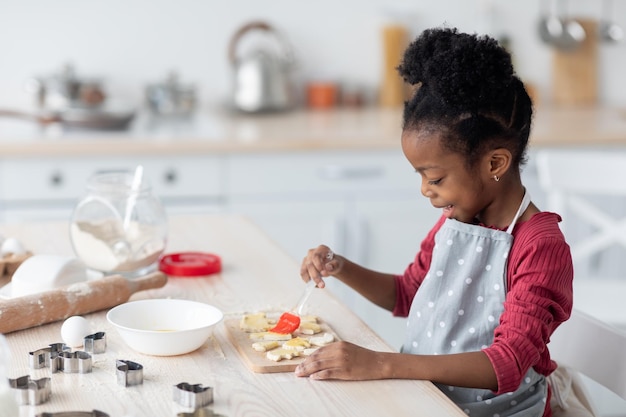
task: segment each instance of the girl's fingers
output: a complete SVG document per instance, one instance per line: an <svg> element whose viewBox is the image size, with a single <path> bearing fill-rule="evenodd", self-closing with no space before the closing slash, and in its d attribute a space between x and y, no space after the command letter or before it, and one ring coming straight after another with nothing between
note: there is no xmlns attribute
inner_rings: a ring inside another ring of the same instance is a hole
<svg viewBox="0 0 626 417"><path fill-rule="evenodd" d="M323 278L329 276L338 267L338 263L335 259L335 254L331 249L324 245L321 245L316 248L308 251L307 256L303 259L300 270L300 275L303 281L307 282L311 280L315 281L318 287L323 288L325 285Z"/></svg>

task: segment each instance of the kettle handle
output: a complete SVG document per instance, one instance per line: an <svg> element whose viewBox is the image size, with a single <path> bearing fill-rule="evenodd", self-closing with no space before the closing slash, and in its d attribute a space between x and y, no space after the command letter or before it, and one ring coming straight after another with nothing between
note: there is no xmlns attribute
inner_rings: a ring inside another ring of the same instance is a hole
<svg viewBox="0 0 626 417"><path fill-rule="evenodd" d="M262 21L253 21L246 24L237 30L232 37L229 43L228 52L228 58L230 63L234 66L236 59L236 51L237 45L241 37L248 32L252 30L260 30L273 33L276 37L281 43L287 52L285 53L289 58L291 55L288 45L279 36L276 30L271 25L266 22Z"/></svg>

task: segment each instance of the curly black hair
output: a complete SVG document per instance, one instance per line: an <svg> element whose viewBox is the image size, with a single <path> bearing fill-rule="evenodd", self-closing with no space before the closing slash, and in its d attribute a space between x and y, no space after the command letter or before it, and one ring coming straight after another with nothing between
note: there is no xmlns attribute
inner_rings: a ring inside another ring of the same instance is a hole
<svg viewBox="0 0 626 417"><path fill-rule="evenodd" d="M523 164L530 131L532 115L532 102L522 82L515 74L510 55L494 38L463 33L453 28L435 28L426 30L409 45L397 70L407 83L417 86L413 96L405 103L403 115L403 130L435 129L442 132L446 149L466 155L469 167L486 151L504 146L512 152L516 166Z"/></svg>

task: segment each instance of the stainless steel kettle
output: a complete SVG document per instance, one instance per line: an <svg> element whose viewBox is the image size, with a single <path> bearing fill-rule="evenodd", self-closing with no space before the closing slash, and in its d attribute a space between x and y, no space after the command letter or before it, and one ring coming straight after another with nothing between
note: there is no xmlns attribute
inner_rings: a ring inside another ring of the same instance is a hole
<svg viewBox="0 0 626 417"><path fill-rule="evenodd" d="M284 38L280 36L276 30L266 22L256 21L247 24L238 29L231 39L229 46L229 61L233 68L233 104L236 109L249 113L288 110L294 106L294 96L292 75L294 64L293 55L291 49ZM239 44L243 36L253 31L261 31L271 34L277 43L276 51L267 47L262 48L258 46L244 54L238 53Z"/></svg>

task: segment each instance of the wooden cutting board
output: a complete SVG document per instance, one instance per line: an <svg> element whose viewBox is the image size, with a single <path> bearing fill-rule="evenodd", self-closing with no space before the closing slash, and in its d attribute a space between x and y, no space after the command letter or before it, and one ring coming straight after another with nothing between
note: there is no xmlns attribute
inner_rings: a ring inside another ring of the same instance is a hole
<svg viewBox="0 0 626 417"><path fill-rule="evenodd" d="M266 352L261 352L255 351L251 345L255 342L249 338L250 333L242 331L239 326L240 318L226 319L224 322L227 332L231 341L241 355L248 368L256 373L268 373L293 372L299 363L303 361L306 357L298 357L288 360L284 359L278 362L275 362L266 358ZM323 330L315 336L321 336L324 332L333 334L336 340L340 340L336 333L324 322L319 319L318 323Z"/></svg>
<svg viewBox="0 0 626 417"><path fill-rule="evenodd" d="M574 51L562 51L555 49L553 55L553 71L552 75L553 87L553 100L556 105L592 105L597 103L598 97L598 53L597 22L589 19L577 19L586 31L587 36L584 42Z"/></svg>
<svg viewBox="0 0 626 417"><path fill-rule="evenodd" d="M404 51L408 44L408 32L407 28L399 24L393 24L382 27L383 64L382 75L379 96L379 104L384 107L401 107L407 97L407 87L396 69L403 57Z"/></svg>

